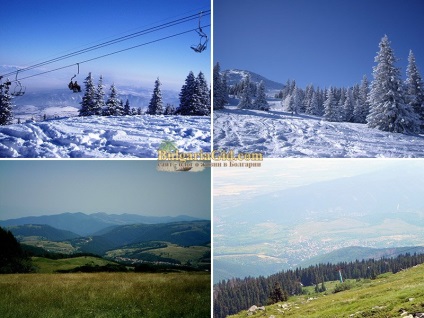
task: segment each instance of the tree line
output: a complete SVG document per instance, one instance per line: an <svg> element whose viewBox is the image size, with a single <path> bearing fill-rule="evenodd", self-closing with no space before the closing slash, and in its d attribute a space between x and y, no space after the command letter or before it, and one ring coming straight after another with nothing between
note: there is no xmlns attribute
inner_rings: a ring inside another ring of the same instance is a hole
<svg viewBox="0 0 424 318"><path fill-rule="evenodd" d="M283 271L266 277L262 276L256 278L252 277L242 278L234 278L220 282L214 286L214 318L223 318L229 315L237 313L248 308L253 305L261 306L287 300L290 295L300 295L306 292L303 286L315 286L315 291L320 292L325 291L325 282L339 280L339 269L342 273L344 279L375 279L378 275L389 272L395 273L413 266L424 263L424 254L411 254L407 253L405 254L390 258L383 258L379 260L372 259L350 262L342 262L335 264L320 264L303 268L297 268L293 270Z"/></svg>
<svg viewBox="0 0 424 318"><path fill-rule="evenodd" d="M406 80L402 81L400 69L394 64L397 60L391 47L388 37L384 35L379 44L380 49L375 58L376 65L373 69L373 79L370 84L365 74L360 84L349 87L331 87L324 89L309 84L304 90L298 86L295 80L288 80L285 87L273 97L280 99L283 110L294 114L302 113L317 116L321 116L324 120L334 122L366 123L370 128L376 128L383 131L403 133L424 133L424 85L416 64L415 57L411 49L408 58L408 65L406 71ZM223 109L228 102L229 95L239 98L238 108L247 109L268 110L269 108L262 92L261 83L257 85L251 83L248 75L241 82L231 86L227 85L225 75L220 74L220 67L218 62L214 68L214 110Z"/></svg>
<svg viewBox="0 0 424 318"><path fill-rule="evenodd" d="M210 89L202 71L196 76L190 71L179 94L180 103L177 108L170 104L164 106L160 87L161 83L158 77L155 82L152 95L145 114L140 107L131 107L128 98L125 102L119 96L116 86L112 83L107 99L104 90L103 79L101 75L96 86L90 71L84 82L85 88L81 103L81 108L79 111L79 116L122 116L147 114L152 115L176 115L199 116L209 116L211 112L211 106ZM9 90L10 85L0 84L0 125L7 125L12 123L13 119L13 97Z"/></svg>

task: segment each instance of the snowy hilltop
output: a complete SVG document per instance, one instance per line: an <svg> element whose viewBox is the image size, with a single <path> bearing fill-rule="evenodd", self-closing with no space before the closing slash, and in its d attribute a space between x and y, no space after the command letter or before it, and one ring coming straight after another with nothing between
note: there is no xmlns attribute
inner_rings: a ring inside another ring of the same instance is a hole
<svg viewBox="0 0 424 318"><path fill-rule="evenodd" d="M289 80L275 95L266 86L266 79L254 80L249 72L227 71L221 72L219 62L214 67L213 73L214 83L214 149L230 149L236 152L261 152L268 157L423 157L424 121L424 84L418 71L412 49L409 54L405 81L402 80L401 71L395 64L396 59L387 36L384 36L379 44L380 50L375 58L376 65L373 69L373 79L370 84L365 74L360 82L351 87L330 87L323 89L310 84L304 89L298 86L295 80ZM239 74L240 82L230 82L228 74Z"/></svg>
<svg viewBox="0 0 424 318"><path fill-rule="evenodd" d="M157 157L157 150L162 141L171 140L181 151L194 152L202 150L210 153L210 130L211 120L209 116L143 115L137 116L100 116L76 117L18 124L0 126L0 157L23 157L32 158L36 157L51 158L63 157L68 158L91 157L134 157L153 158Z"/></svg>

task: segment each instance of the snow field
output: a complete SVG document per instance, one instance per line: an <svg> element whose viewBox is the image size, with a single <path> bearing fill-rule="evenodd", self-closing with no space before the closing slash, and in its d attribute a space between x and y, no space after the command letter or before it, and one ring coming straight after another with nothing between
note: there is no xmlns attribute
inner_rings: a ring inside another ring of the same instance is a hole
<svg viewBox="0 0 424 318"><path fill-rule="evenodd" d="M364 124L350 123L328 122L319 117L304 115L292 115L281 110L280 102L269 102L271 107L269 112L254 110L241 110L232 105L223 110L214 111L214 149L233 150L237 152L261 152L266 157L274 158L289 157L368 158L374 157L401 158L407 158L424 157L424 135L410 135L386 132L369 128Z"/></svg>
<svg viewBox="0 0 424 318"><path fill-rule="evenodd" d="M77 117L39 122L30 122L22 124L14 124L0 127L0 157L55 158L61 157L72 158L92 157L96 158L109 157L134 157L157 158L157 149L163 140L172 140L181 152L196 152L202 150L210 153L210 132L211 122L210 117L196 116L155 116L145 115L141 116L125 116L107 117L101 116Z"/></svg>

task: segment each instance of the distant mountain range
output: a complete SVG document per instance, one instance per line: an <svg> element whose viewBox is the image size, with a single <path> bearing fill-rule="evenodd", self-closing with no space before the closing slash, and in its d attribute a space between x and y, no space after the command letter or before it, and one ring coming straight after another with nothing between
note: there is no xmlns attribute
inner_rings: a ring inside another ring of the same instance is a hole
<svg viewBox="0 0 424 318"><path fill-rule="evenodd" d="M65 213L53 215L35 216L24 217L15 219L4 220L0 221L0 226L5 227L17 226L29 224L48 225L57 229L73 232L81 236L89 236L112 226L135 224L153 224L199 220L196 218L184 215L172 217L166 216L145 216L133 214L109 214L100 212L100 213L87 214L81 213Z"/></svg>
<svg viewBox="0 0 424 318"><path fill-rule="evenodd" d="M226 70L221 73L227 75L227 84L229 85L233 85L240 82L243 79L248 75L246 74L250 74L250 78L252 82L257 83L261 81L263 81L266 89L267 91L280 90L284 87L284 84L274 81L268 79L256 73L249 71L245 70L231 69L230 70Z"/></svg>
<svg viewBox="0 0 424 318"><path fill-rule="evenodd" d="M33 117L36 119L40 119L46 114L48 118L57 117L66 117L78 115L81 100L84 93L74 93L66 87L62 89L41 90L36 92L26 92L23 96L17 97L13 100L15 105L14 110L14 114L16 118L27 119ZM151 88L142 88L127 86L117 86L118 96L124 103L128 99L131 107L136 109L141 107L143 111L146 109L151 98L153 84ZM178 91L161 90L164 106L168 103L177 107L179 103ZM109 87L105 85L105 100L109 93Z"/></svg>

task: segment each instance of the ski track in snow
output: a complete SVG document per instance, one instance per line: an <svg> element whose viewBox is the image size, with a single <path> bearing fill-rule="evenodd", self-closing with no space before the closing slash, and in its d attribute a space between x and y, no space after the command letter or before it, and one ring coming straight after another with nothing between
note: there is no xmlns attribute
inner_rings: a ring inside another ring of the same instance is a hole
<svg viewBox="0 0 424 318"><path fill-rule="evenodd" d="M167 140L173 141L180 151L188 152L211 151L211 137L210 133L211 121L210 117L190 116L157 116L143 115L141 116L129 116L107 117L98 116L86 117L76 117L4 126L0 126L0 157L55 158L61 157L72 158L92 157L96 158L109 157L132 157L157 158L157 150L162 141Z"/></svg>
<svg viewBox="0 0 424 318"><path fill-rule="evenodd" d="M223 110L214 111L213 127L214 131L214 149L233 150L237 153L260 152L266 157L273 158L289 157L334 158L369 158L373 157L392 158L409 158L424 157L424 135L409 135L385 132L369 128L364 124L327 122L318 117L300 114L295 116L283 111L277 106L268 112L252 110L241 110L231 106Z"/></svg>

